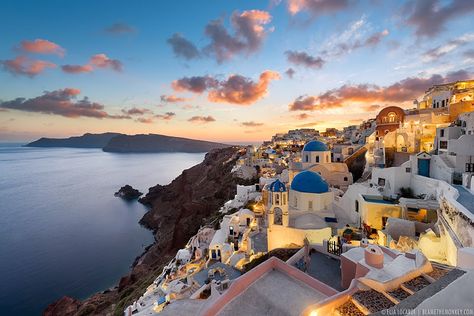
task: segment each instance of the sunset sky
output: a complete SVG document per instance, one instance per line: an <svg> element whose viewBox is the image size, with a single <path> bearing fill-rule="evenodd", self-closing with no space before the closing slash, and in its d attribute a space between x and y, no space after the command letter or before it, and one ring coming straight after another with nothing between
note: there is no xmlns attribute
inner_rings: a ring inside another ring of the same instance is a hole
<svg viewBox="0 0 474 316"><path fill-rule="evenodd" d="M0 3L0 141L29 141L42 136L57 137L112 131L131 134L154 133L220 141L260 141L292 128L311 127L318 129L356 124L375 115L383 106L395 104L407 108L433 84L474 77L474 1L354 1L350 0L172 1L18 1Z"/></svg>

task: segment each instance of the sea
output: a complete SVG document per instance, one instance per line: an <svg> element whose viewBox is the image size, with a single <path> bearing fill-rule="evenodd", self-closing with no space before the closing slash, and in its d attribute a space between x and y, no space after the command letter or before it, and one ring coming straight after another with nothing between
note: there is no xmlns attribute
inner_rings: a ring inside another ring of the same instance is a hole
<svg viewBox="0 0 474 316"><path fill-rule="evenodd" d="M0 315L40 315L47 305L65 295L84 300L93 294L115 286L123 275L127 274L135 258L143 252L145 247L153 242L153 234L138 223L146 211L145 207L136 201L128 202L113 195L122 185L129 184L143 192L148 192L148 188L157 184L167 185L184 170L201 162L205 154L172 153L154 154L122 154L106 153L99 149L45 148L32 148L10 143L0 145Z"/></svg>

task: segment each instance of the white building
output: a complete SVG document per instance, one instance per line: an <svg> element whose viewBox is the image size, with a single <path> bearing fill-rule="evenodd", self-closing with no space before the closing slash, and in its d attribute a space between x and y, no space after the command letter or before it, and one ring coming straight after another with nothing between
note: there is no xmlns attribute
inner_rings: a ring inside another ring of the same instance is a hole
<svg viewBox="0 0 474 316"><path fill-rule="evenodd" d="M353 178L345 163L331 161L331 152L326 145L320 141L314 140L309 142L305 145L301 154L301 162L291 162L289 170L289 178L290 183L298 173L305 170L309 170L320 174L331 186L342 189L347 189L348 186L353 183Z"/></svg>

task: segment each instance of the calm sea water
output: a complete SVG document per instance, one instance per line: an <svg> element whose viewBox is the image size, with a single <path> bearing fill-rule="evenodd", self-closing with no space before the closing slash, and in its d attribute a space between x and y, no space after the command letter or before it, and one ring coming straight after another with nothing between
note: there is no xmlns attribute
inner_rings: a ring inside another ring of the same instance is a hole
<svg viewBox="0 0 474 316"><path fill-rule="evenodd" d="M83 299L94 293L114 286L122 275L127 273L136 256L142 253L144 247L153 241L152 233L138 225L138 221L146 210L140 203L126 202L112 195L123 185L129 184L143 192L155 184L167 184L184 170L202 161L204 154L112 154L93 149L51 149L15 147L11 145L0 147L0 315L39 315L48 304L65 295Z"/></svg>

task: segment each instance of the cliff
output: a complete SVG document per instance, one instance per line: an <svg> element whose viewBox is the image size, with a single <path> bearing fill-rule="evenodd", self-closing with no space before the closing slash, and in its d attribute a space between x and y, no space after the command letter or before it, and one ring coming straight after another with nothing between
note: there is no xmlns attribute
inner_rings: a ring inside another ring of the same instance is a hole
<svg viewBox="0 0 474 316"><path fill-rule="evenodd" d="M128 153L149 153L172 152L186 152L190 153L203 152L207 152L213 149L227 147L230 145L199 140L154 134L150 134L146 135L143 134L139 135L121 135L114 137L104 146L103 150L107 152Z"/></svg>
<svg viewBox="0 0 474 316"><path fill-rule="evenodd" d="M48 138L41 138L26 145L28 147L58 147L81 148L102 148L108 144L111 139L121 134L117 133L113 133L93 134L87 133L81 136L76 136L62 139Z"/></svg>
<svg viewBox="0 0 474 316"><path fill-rule="evenodd" d="M236 148L229 147L215 150L207 153L203 162L186 170L168 185L151 187L149 191L140 201L150 207L149 211L144 215L140 222L155 232L155 243L146 250L144 254L137 258L131 271L128 275L122 277L117 287L111 290L97 294L82 302L68 297L63 298L48 306L43 315L48 316L62 315L66 316L87 315L123 315L123 310L141 295L145 290L161 272L164 265L175 256L176 251L185 245L189 238L193 236L204 222L209 222L218 215L218 209L228 200L234 197L237 184L243 181L232 176L231 171L238 157Z"/></svg>

